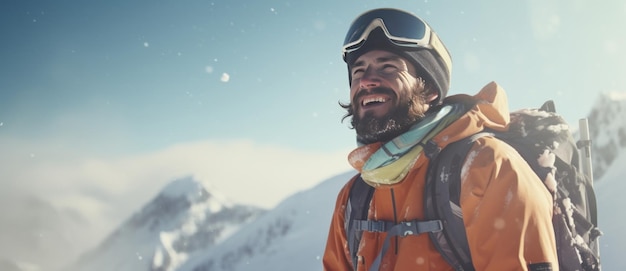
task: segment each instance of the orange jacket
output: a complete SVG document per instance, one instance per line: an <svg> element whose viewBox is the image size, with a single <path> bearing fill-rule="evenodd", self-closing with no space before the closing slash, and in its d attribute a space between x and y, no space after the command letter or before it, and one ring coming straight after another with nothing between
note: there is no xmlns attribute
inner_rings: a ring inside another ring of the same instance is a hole
<svg viewBox="0 0 626 271"><path fill-rule="evenodd" d="M558 270L555 239L551 221L552 213L552 199L550 194L526 162L507 144L489 137L483 137L476 142L466 160L462 176L461 205L471 254L475 269L480 271L527 270L530 263L551 263L553 270ZM380 186L375 189L369 210L369 219L401 222L424 218L423 195L427 168L429 162L425 155L421 155L405 178L397 184ZM441 147L487 128L502 130L507 128L509 121L508 105L505 92L493 81L473 97L486 102L479 104L437 135L433 140ZM441 256L427 234L393 238L389 249L381 261L380 270L454 270ZM345 208L353 178L339 193L331 223L323 261L324 270L353 270L344 227ZM358 270L367 270L379 253L385 239L386 233L364 232L360 244L358 254L359 259Z"/></svg>

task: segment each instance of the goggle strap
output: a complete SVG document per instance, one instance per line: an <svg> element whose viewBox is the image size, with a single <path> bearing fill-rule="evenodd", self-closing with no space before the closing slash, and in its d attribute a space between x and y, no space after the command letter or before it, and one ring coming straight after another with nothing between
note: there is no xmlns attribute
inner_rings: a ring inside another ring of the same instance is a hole
<svg viewBox="0 0 626 271"><path fill-rule="evenodd" d="M452 62L451 57L443 44L438 36L435 32L431 32L430 43L430 44L436 53L437 52L441 58L448 69L449 77L452 66Z"/></svg>

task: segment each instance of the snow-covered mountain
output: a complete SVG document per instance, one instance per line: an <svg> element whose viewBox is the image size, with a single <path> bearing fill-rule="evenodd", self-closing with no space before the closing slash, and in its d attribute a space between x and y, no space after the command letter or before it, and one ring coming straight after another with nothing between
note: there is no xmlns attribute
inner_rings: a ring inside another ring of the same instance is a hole
<svg viewBox="0 0 626 271"><path fill-rule="evenodd" d="M225 241L190 260L178 270L182 271L218 271L295 270L304 271L321 270L321 260L331 215L335 202L337 192L354 173L348 172L325 181L313 188L293 195L284 201L275 208L238 232Z"/></svg>
<svg viewBox="0 0 626 271"><path fill-rule="evenodd" d="M150 202L117 229L99 246L83 256L69 270L91 271L104 270L130 271L145 270L158 270L165 271L175 270L189 258L200 252L217 244L265 211L255 207L232 204L223 198L208 191L204 185L191 177L187 177L172 182L168 185Z"/></svg>
<svg viewBox="0 0 626 271"><path fill-rule="evenodd" d="M592 148L594 179L601 180L602 176L618 157L619 152L626 148L626 93L619 93L615 92L599 96L588 118L590 134L592 141Z"/></svg>

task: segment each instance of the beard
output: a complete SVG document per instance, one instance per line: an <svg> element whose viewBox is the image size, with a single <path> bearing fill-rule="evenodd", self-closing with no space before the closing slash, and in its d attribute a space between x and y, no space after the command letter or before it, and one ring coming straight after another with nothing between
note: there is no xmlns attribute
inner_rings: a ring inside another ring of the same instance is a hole
<svg viewBox="0 0 626 271"><path fill-rule="evenodd" d="M371 112L366 113L362 118L355 110L351 123L356 131L358 141L364 144L368 144L376 142L387 142L407 131L416 123L423 119L428 108L425 96L422 91L417 94L413 93L407 97L398 97L397 105L390 110L387 114L381 117L377 117ZM372 91L381 93L396 94L390 89L380 88ZM358 98L357 94L352 104L354 105Z"/></svg>

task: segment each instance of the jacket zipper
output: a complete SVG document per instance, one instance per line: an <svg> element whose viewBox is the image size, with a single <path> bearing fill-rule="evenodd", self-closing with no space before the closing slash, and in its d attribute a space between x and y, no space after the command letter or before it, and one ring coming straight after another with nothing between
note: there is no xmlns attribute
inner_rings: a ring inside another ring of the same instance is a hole
<svg viewBox="0 0 626 271"><path fill-rule="evenodd" d="M392 202L393 214L393 219L395 224L399 223L398 222L397 218L396 203L394 190L393 188L391 189L390 190ZM395 253L397 256L399 248L398 243L398 236L395 236Z"/></svg>

